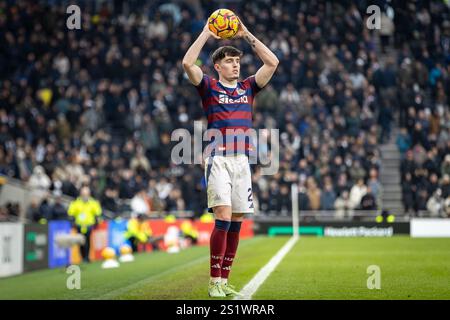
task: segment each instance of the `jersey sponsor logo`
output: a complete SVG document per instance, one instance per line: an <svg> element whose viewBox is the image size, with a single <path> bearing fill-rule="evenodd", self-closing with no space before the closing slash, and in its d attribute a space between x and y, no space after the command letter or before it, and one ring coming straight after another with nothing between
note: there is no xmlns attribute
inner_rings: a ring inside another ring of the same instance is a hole
<svg viewBox="0 0 450 320"><path fill-rule="evenodd" d="M224 104L229 104L244 103L248 103L248 97L246 96L242 96L237 99L232 99L227 96L228 95L221 95L223 94L219 95L219 103Z"/></svg>
<svg viewBox="0 0 450 320"><path fill-rule="evenodd" d="M237 92L239 95L245 94L246 91L239 88L238 87Z"/></svg>

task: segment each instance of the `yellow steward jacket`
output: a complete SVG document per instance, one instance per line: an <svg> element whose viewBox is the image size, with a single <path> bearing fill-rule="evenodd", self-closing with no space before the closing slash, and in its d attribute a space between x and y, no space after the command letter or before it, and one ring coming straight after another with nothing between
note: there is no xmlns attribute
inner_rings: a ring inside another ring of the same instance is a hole
<svg viewBox="0 0 450 320"><path fill-rule="evenodd" d="M148 241L148 238L152 236L152 230L148 222L141 222L137 220L139 219L134 218L132 218L128 221L127 226L127 230L125 234L125 238L128 239L133 237L139 240L139 242L140 242L144 243Z"/></svg>
<svg viewBox="0 0 450 320"><path fill-rule="evenodd" d="M95 224L96 220L95 218L101 215L102 211L100 204L96 199L90 198L86 202L81 199L82 198L78 198L71 202L68 211L68 215L74 217L76 225L82 227L80 228L85 229Z"/></svg>

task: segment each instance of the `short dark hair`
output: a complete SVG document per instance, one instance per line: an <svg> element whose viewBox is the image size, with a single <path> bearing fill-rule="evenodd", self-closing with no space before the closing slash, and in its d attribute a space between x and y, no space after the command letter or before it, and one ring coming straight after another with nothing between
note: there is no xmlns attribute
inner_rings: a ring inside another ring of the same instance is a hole
<svg viewBox="0 0 450 320"><path fill-rule="evenodd" d="M216 62L221 60L227 56L235 57L237 56L241 57L244 53L242 51L232 46L222 46L215 50L211 56L213 63L215 64Z"/></svg>

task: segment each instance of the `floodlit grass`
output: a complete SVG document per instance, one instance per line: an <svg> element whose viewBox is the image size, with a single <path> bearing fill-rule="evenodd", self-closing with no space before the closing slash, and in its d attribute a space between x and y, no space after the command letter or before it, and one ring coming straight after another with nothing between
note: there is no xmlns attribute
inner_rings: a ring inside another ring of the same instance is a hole
<svg viewBox="0 0 450 320"><path fill-rule="evenodd" d="M326 238L302 237L255 294L253 299L450 299L450 239L412 239L408 237L378 238ZM209 247L194 247L175 254L159 252L136 255L136 260L131 263L123 263L118 269L102 270L100 262L81 265L81 290L68 290L65 283L70 275L66 273L64 268L31 272L26 274L0 280L0 299L203 299L207 299L207 285L209 277ZM252 239L242 240L231 275L230 282L240 289L254 276L287 241L289 237L265 237L259 236ZM371 265L378 265L381 271L381 289L368 290L367 285L367 268Z"/></svg>
<svg viewBox="0 0 450 320"><path fill-rule="evenodd" d="M399 299L450 299L450 239L421 239L405 237L381 238L318 238L302 237L275 270L254 296L254 299ZM375 265L380 268L381 289L368 289L367 280L374 273L368 273L367 267Z"/></svg>

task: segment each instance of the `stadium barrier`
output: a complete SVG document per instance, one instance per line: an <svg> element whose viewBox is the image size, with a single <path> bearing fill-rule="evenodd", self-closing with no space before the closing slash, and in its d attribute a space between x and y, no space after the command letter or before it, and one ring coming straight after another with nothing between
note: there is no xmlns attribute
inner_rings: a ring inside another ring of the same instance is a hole
<svg viewBox="0 0 450 320"><path fill-rule="evenodd" d="M34 224L24 224L24 235L23 239L24 243L23 258L24 272L48 268L49 264L49 260L48 258L49 254L48 229L48 225Z"/></svg>
<svg viewBox="0 0 450 320"><path fill-rule="evenodd" d="M65 267L71 264L79 264L81 259L78 245L71 247L61 246L57 239L65 236L72 235L76 232L69 221L50 221L47 225L10 222L0 223L0 278L16 275L35 270L50 268ZM310 235L322 237L390 237L396 235L411 235L411 237L450 237L450 219L432 219L414 218L409 221L382 222L378 223L373 221L308 221L303 219L298 228L299 235ZM120 246L128 242L124 236L128 220L124 219L104 220L92 232L90 258L95 261L101 259L101 251L108 246L114 248L118 253ZM255 216L254 219L248 219L244 220L241 231L241 239L252 238L256 233L272 236L293 234L292 220L287 217L272 218L265 216ZM171 225L179 228L186 219L177 219L173 221L167 221L163 219L150 219L146 221L152 230L154 236L163 236ZM213 221L206 222L195 219L193 226L198 232L198 245L207 245L214 225ZM152 251L152 246L140 246L140 251Z"/></svg>
<svg viewBox="0 0 450 320"><path fill-rule="evenodd" d="M24 226L20 223L15 223L5 222L0 224L0 277L3 277L15 275L23 273L24 267L23 259L24 243L23 238L24 230Z"/></svg>
<svg viewBox="0 0 450 320"><path fill-rule="evenodd" d="M385 222L377 223L378 222L355 221L304 221L299 224L298 231L299 235L309 235L331 237L390 237L394 235L410 235L410 223L407 221L389 223ZM255 234L262 234L271 236L282 235L289 235L293 234L293 229L291 219L270 219L266 217L262 218L258 217L254 221L254 228Z"/></svg>
<svg viewBox="0 0 450 320"><path fill-rule="evenodd" d="M411 221L411 237L450 237L450 219L432 219L416 218L412 218Z"/></svg>
<svg viewBox="0 0 450 320"><path fill-rule="evenodd" d="M5 222L0 223L0 278L21 274L30 271L49 268L58 268L81 263L81 257L78 245L68 246L69 241L76 232L70 221L60 220L56 221L50 221L46 224L32 224ZM93 261L102 259L101 252L106 247L112 247L119 254L119 248L124 244L128 243L125 237L128 219L117 219L115 220L105 220L95 227L91 234L90 258ZM180 228L185 219L177 219L173 221L167 221L163 219L149 219L144 223L148 223L154 237L163 236L171 225ZM198 245L208 245L210 236L214 226L214 221L206 222L195 220L192 224L198 232ZM253 225L253 220L245 219L241 228L241 238L246 239L254 236ZM152 251L152 246L140 246L140 251Z"/></svg>

